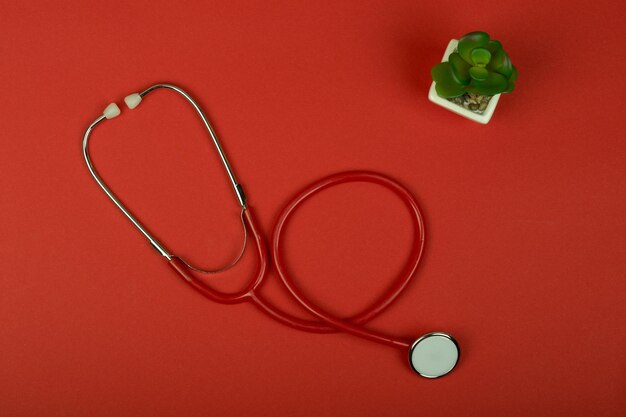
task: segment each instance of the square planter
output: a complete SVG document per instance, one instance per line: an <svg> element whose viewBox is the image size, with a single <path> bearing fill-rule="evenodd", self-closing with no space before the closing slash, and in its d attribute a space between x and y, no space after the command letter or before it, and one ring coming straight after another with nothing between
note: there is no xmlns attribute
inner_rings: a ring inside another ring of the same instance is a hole
<svg viewBox="0 0 626 417"><path fill-rule="evenodd" d="M447 99L438 96L435 87L435 82L433 81L430 88L428 97L430 101L451 111L476 122L484 124L489 122L493 114L499 100L501 94L493 95L485 109L482 113L477 113L458 104L452 102ZM459 40L453 39L449 43L442 58L442 62L448 61L449 55L455 51Z"/></svg>

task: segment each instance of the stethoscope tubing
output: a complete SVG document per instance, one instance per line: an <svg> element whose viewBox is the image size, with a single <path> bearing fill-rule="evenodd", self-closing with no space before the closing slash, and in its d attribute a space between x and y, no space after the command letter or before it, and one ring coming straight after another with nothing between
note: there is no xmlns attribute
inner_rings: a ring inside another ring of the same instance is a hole
<svg viewBox="0 0 626 417"><path fill-rule="evenodd" d="M267 315L280 322L296 329L316 333L327 333L341 331L375 342L398 348L410 348L411 340L392 336L366 329L363 325L382 313L399 295L405 288L415 273L423 253L425 235L423 218L417 202L408 190L394 180L382 174L364 171L351 171L336 174L326 177L307 187L289 201L279 216L272 233L272 258L277 274L283 284L295 301L318 320L304 320L285 312L266 299L259 291L268 274L270 261L268 257L265 240L259 230L250 207L245 210L244 219L257 248L258 262L254 278L243 291L232 293L225 293L214 289L192 273L179 258L173 257L169 264L195 289L213 301L225 304L232 304L247 301L251 302ZM300 205L315 194L330 187L353 182L364 182L378 184L393 192L400 198L411 213L415 237L409 258L398 278L390 288L362 312L350 318L339 318L325 311L315 304L302 292L288 273L281 247L282 237L289 219Z"/></svg>
<svg viewBox="0 0 626 417"><path fill-rule="evenodd" d="M273 230L272 256L277 273L282 282L293 297L301 305L311 314L330 327L376 342L394 347L409 348L412 341L388 335L368 329L362 326L383 312L402 292L415 274L423 253L425 236L423 216L415 199L408 190L396 181L382 174L364 171L349 171L328 176L307 187L295 197L290 200L281 213ZM288 221L299 205L314 195L326 189L342 184L354 182L363 182L381 185L398 196L409 210L412 218L413 231L415 236L409 257L400 274L391 287L366 309L360 313L348 319L341 319L323 310L308 298L300 289L289 274L281 248L282 237Z"/></svg>

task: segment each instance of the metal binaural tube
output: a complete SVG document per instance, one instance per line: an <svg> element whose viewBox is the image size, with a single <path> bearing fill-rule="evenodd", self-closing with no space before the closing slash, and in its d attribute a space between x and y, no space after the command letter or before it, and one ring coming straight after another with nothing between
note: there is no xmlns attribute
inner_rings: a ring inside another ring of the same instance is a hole
<svg viewBox="0 0 626 417"><path fill-rule="evenodd" d="M246 199L243 191L243 187L238 183L232 168L221 145L213 128L208 119L199 105L186 91L177 86L163 83L164 84L156 84L139 93L139 96L143 98L154 90L161 88L173 90L185 98L194 108L201 119L211 138L229 178L231 185L240 204L244 208L246 208Z"/></svg>
<svg viewBox="0 0 626 417"><path fill-rule="evenodd" d="M147 238L149 242L159 253L162 256L171 261L173 255L171 255L163 245L141 224L108 187L97 172L91 161L88 148L88 144L91 133L96 126L107 118L103 115L95 120L87 129L84 135L82 145L83 155L87 166L92 176L100 187L105 193L139 231Z"/></svg>
<svg viewBox="0 0 626 417"><path fill-rule="evenodd" d="M201 119L210 136L224 167L241 208L241 218L243 230L243 243L240 251L234 259L225 266L211 270L196 267L169 252L161 242L152 235L119 199L107 185L97 172L90 158L88 145L90 136L95 127L105 120L118 116L120 111L116 104L112 103L106 108L104 113L88 126L84 134L82 146L84 159L91 174L97 183L109 198L144 236L155 250L169 261L177 258L190 269L204 273L215 273L222 272L231 268L241 259L245 250L247 239L247 231L244 216L247 208L245 195L242 186L237 181L223 149L211 124L199 105L189 94L179 87L169 84L156 84L137 94L130 95L139 99L131 103L127 102L130 108L136 107L144 96L157 89L162 88L173 90L185 98L193 107Z"/></svg>

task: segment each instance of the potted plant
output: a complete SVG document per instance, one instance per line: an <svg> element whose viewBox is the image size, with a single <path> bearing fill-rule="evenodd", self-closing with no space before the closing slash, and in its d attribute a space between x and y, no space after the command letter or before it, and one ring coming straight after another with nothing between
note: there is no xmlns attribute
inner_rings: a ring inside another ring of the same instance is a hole
<svg viewBox="0 0 626 417"><path fill-rule="evenodd" d="M485 124L489 122L502 93L510 93L514 88L514 83L517 78L517 69L513 66L509 57L498 40L490 40L489 34L483 32L472 32L465 35L459 40L454 39L450 41L441 62L432 68L431 73L433 80L429 93L430 101L454 112L477 122Z"/></svg>

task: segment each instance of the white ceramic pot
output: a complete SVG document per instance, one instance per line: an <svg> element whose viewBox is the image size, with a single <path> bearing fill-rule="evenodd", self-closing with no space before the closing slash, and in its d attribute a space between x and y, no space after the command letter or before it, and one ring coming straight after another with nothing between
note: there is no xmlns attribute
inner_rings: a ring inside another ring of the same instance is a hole
<svg viewBox="0 0 626 417"><path fill-rule="evenodd" d="M489 122L495 110L501 94L494 95L489 102L485 110L480 114L474 112L448 100L439 96L438 95L435 88L435 81L431 85L429 93L429 100L434 103L462 116L479 123L485 124ZM449 43L443 56L442 62L447 62L450 54L454 52L459 41L453 38Z"/></svg>

